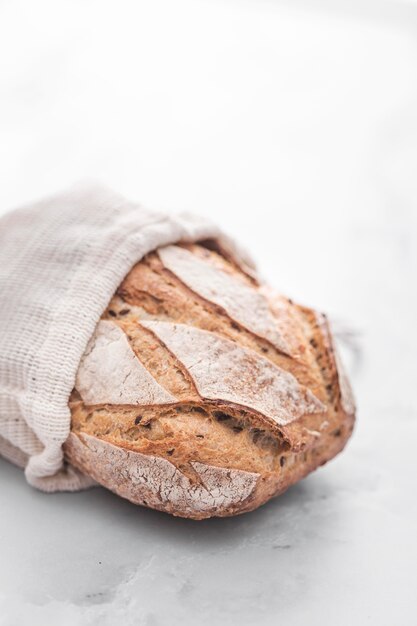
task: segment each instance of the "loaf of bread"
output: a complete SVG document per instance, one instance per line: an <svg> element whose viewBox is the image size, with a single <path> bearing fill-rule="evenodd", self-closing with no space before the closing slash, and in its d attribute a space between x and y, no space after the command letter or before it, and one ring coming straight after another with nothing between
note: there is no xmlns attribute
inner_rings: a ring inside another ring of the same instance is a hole
<svg viewBox="0 0 417 626"><path fill-rule="evenodd" d="M149 254L130 271L104 313L82 359L70 401L72 418L71 433L64 447L68 461L106 487L134 503L193 519L234 515L255 509L339 453L353 430L355 408L350 387L342 369L325 316L285 298L259 282L253 271L235 260L213 240L193 244L170 245Z"/></svg>

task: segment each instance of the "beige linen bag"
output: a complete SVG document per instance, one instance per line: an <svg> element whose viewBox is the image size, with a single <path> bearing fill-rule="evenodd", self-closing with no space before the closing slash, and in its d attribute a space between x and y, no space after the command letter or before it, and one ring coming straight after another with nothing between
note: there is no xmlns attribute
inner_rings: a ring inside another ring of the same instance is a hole
<svg viewBox="0 0 417 626"><path fill-rule="evenodd" d="M118 286L133 265L152 249L181 240L194 241L210 237L221 238L222 244L251 263L216 227L200 218L188 214L172 215L147 210L105 189L95 187L78 189L9 213L0 219L0 454L23 468L29 483L45 491L77 490L90 485L94 482L64 462L62 446L70 431L70 415L68 399L73 387L80 359L100 317Z"/></svg>

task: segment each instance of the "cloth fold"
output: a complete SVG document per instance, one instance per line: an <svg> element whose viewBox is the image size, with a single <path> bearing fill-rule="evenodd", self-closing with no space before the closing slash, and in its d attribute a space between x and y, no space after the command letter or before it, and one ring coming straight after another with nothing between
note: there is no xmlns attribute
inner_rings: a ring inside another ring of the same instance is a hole
<svg viewBox="0 0 417 626"><path fill-rule="evenodd" d="M100 317L118 286L134 264L149 252L158 247L180 241L195 241L215 237L235 256L252 266L251 259L212 223L191 214L168 214L145 209L104 188L98 187L83 187L9 213L0 220L0 454L25 469L26 478L30 484L44 491L79 490L95 482L64 462L62 447L70 431L70 414L68 400L73 387L80 359Z"/></svg>

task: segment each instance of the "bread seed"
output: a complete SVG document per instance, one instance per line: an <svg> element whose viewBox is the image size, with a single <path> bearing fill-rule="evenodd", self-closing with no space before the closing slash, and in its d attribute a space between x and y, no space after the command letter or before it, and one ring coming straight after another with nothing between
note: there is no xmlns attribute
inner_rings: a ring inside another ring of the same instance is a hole
<svg viewBox="0 0 417 626"><path fill-rule="evenodd" d="M219 411L215 411L214 414L215 418L220 422L225 421L231 419L231 416L223 412Z"/></svg>

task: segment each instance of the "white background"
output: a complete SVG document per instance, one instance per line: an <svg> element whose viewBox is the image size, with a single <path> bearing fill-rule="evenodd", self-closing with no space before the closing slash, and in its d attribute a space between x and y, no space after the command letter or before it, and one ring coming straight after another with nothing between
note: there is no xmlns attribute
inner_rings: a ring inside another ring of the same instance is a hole
<svg viewBox="0 0 417 626"><path fill-rule="evenodd" d="M21 472L0 459L0 626L88 625L243 624L414 626L417 622L416 460L417 414L416 392L417 310L417 3L323 0L262 1L246 0L60 1L0 0L0 212L65 188L82 179L96 179L146 205L170 210L187 209L210 216L251 250L265 277L287 294L327 312L340 324L357 330L356 349L345 352L359 404L358 424L351 444L339 458L258 511L239 518L195 523L137 508L103 490L46 496L26 486Z"/></svg>

